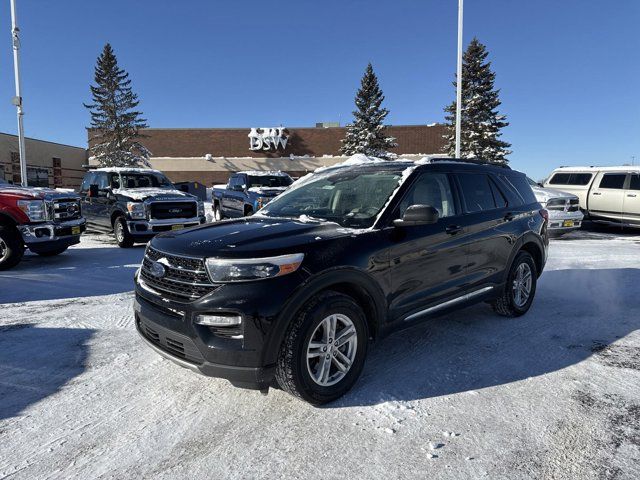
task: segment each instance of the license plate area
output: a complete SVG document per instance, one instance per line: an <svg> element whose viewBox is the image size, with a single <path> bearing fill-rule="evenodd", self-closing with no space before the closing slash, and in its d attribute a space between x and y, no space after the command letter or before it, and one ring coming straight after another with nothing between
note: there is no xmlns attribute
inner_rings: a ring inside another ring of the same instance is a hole
<svg viewBox="0 0 640 480"><path fill-rule="evenodd" d="M76 235L81 234L81 227L79 226L72 226L71 229L71 233L72 235Z"/></svg>
<svg viewBox="0 0 640 480"><path fill-rule="evenodd" d="M184 228L184 225L182 224L171 225L171 230L180 230Z"/></svg>
<svg viewBox="0 0 640 480"><path fill-rule="evenodd" d="M563 227L573 227L574 225L574 221L572 220L566 220L564 221L563 222Z"/></svg>

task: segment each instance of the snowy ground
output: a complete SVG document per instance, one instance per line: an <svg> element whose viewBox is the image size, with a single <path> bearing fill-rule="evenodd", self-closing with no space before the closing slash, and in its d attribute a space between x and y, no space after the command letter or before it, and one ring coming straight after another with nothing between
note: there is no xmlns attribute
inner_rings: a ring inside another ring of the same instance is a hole
<svg viewBox="0 0 640 480"><path fill-rule="evenodd" d="M29 254L17 268L0 275L0 478L278 478L546 478L551 479L640 478L640 235L605 232L579 232L552 242L550 262L541 280L533 309L522 319L508 320L494 316L488 307L480 305L394 335L373 347L363 375L351 394L326 408L314 408L274 389L268 396L234 388L223 380L201 377L162 359L138 340L132 317L132 277L144 249L119 250L106 237L86 236L81 245L56 258L40 258Z"/></svg>

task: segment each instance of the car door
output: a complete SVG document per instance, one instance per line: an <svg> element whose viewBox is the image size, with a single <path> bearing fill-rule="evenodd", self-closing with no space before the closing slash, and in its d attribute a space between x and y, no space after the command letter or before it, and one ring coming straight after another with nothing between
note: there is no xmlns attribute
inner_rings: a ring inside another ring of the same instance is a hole
<svg viewBox="0 0 640 480"><path fill-rule="evenodd" d="M502 276L509 260L513 245L517 238L514 228L518 223L510 223L519 218L520 212L509 205L504 195L497 186L497 182L490 174L481 172L457 172L455 176L461 193L463 209L465 214L462 218L462 225L467 231L467 269L466 273L469 291L475 291L484 288L493 288L502 281Z"/></svg>
<svg viewBox="0 0 640 480"><path fill-rule="evenodd" d="M95 220L93 212L92 198L90 195L90 185L94 182L95 176L95 172L87 172L84 177L80 189L79 193L81 200L81 208L82 214L88 223L95 223Z"/></svg>
<svg viewBox="0 0 640 480"><path fill-rule="evenodd" d="M465 232L460 226L460 207L455 195L450 175L446 173L426 172L419 176L409 188L391 218L401 218L408 207L412 205L431 205L439 211L440 216L436 224L397 227L391 232L390 267L391 292L388 300L391 320L409 319L426 307L437 304L457 295L461 290L465 282L466 247Z"/></svg>
<svg viewBox="0 0 640 480"><path fill-rule="evenodd" d="M625 196L625 192L624 188L627 176L626 172L603 172L595 179L594 184L589 194L589 199L588 208L590 216L595 219L608 220L616 222L622 222L622 215Z"/></svg>
<svg viewBox="0 0 640 480"><path fill-rule="evenodd" d="M629 177L627 187L624 192L623 205L623 219L624 223L640 226L640 173L632 173Z"/></svg>
<svg viewBox="0 0 640 480"><path fill-rule="evenodd" d="M235 174L230 177L227 188L223 192L221 202L225 215L232 217L242 216L238 208L238 190L242 184L240 176Z"/></svg>
<svg viewBox="0 0 640 480"><path fill-rule="evenodd" d="M92 199L92 213L94 217L94 223L102 227L109 228L111 227L110 218L110 205L111 201L110 194L110 184L109 173L105 172L97 172L94 181L98 186L98 196Z"/></svg>

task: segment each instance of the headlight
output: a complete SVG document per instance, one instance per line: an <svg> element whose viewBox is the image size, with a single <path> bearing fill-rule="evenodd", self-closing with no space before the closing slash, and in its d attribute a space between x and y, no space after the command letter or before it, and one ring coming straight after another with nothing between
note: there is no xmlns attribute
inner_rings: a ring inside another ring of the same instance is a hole
<svg viewBox="0 0 640 480"><path fill-rule="evenodd" d="M127 209L132 219L146 219L146 212L144 204L141 202L127 202Z"/></svg>
<svg viewBox="0 0 640 480"><path fill-rule="evenodd" d="M198 201L197 204L197 216L201 217L204 216L205 216L205 211L204 202L202 201Z"/></svg>
<svg viewBox="0 0 640 480"><path fill-rule="evenodd" d="M46 211L44 201L40 200L18 200L17 205L28 217L31 222L40 222L46 220Z"/></svg>
<svg viewBox="0 0 640 480"><path fill-rule="evenodd" d="M210 258L206 259L206 266L210 277L213 282L218 282L222 283L231 282L237 282L257 280L282 276L294 272L298 269L305 255L300 253L273 257L249 259L232 259Z"/></svg>

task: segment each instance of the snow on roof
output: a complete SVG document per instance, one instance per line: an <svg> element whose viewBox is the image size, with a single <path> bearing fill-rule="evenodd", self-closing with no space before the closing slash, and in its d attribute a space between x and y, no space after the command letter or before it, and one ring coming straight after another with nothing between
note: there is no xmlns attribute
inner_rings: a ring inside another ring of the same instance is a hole
<svg viewBox="0 0 640 480"><path fill-rule="evenodd" d="M127 172L146 173L162 173L161 171L154 169L149 168L131 167L103 167L101 168L91 169L91 171L95 171L115 173Z"/></svg>
<svg viewBox="0 0 640 480"><path fill-rule="evenodd" d="M609 171L640 171L640 166L623 165L621 166L562 166L555 169L554 168L554 172L586 172Z"/></svg>

